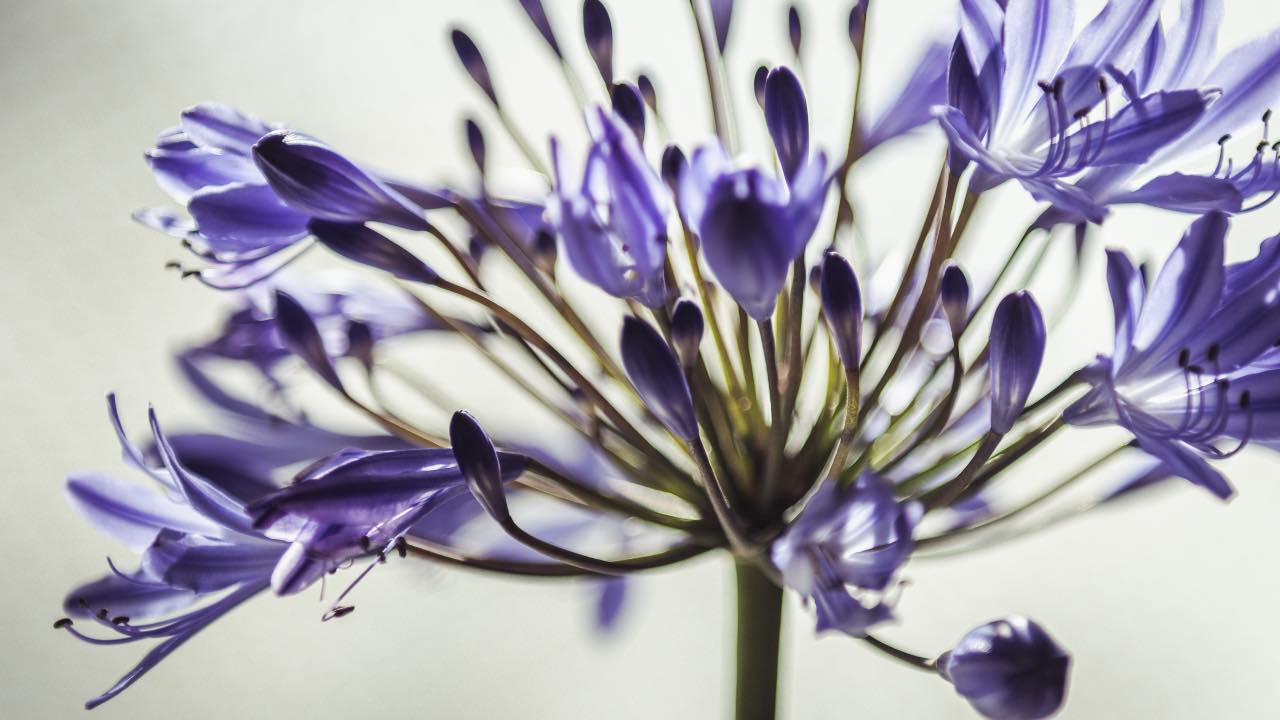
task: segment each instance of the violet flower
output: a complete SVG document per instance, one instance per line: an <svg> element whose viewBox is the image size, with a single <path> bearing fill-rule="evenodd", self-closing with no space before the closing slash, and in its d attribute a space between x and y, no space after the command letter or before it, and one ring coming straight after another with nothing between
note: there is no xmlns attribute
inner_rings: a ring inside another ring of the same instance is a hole
<svg viewBox="0 0 1280 720"><path fill-rule="evenodd" d="M1075 3L1044 0L976 0L962 4L961 28L951 63L948 105L935 111L955 154L978 165L970 190L981 192L1009 180L1019 180L1034 197L1098 223L1106 212L1099 200L1071 181L1082 172L1095 168L1143 164L1199 123L1219 91L1206 89L1177 90L1161 85L1140 96L1114 76L1131 71L1158 19L1160 2L1109 2L1076 37L1072 36ZM1116 87L1124 89L1124 97L1117 97Z"/></svg>
<svg viewBox="0 0 1280 720"><path fill-rule="evenodd" d="M853 636L862 636L870 627L893 618L887 596L897 572L909 557L913 548L913 532L921 514L918 504L899 502L894 496L893 487L874 475L864 473L850 488L841 488L832 482L826 483L809 501L784 534L773 543L770 554L786 585L808 599L817 611L817 631L837 630Z"/></svg>
<svg viewBox="0 0 1280 720"><path fill-rule="evenodd" d="M1101 355L1086 375L1094 389L1065 412L1065 420L1076 425L1119 424L1132 433L1139 446L1165 463L1170 470L1224 499L1234 492L1225 478L1206 461L1229 457L1254 440L1270 447L1280 436L1269 417L1280 383L1280 356L1274 346L1280 335L1275 288L1280 279L1280 237L1265 241L1255 259L1229 265L1224 263L1224 243L1229 223L1222 213L1211 213L1193 223L1150 286L1121 251L1108 252L1108 276L1116 324L1115 346L1109 355Z"/></svg>

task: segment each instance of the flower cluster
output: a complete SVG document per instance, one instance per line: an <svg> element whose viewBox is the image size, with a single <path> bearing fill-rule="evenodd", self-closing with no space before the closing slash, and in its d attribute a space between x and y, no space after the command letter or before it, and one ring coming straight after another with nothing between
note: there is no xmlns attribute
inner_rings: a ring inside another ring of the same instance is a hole
<svg viewBox="0 0 1280 720"><path fill-rule="evenodd" d="M1111 0L1077 33L1072 0L964 0L948 37L921 40L921 62L878 116L864 111L861 89L878 36L876 0L857 0L849 15L849 54L858 82L843 150L830 155L812 134L800 60L805 53L801 11L792 6L785 25L795 57L755 73L759 117L736 114L728 80L734 0L690 0L714 127L703 138L672 138L654 77L615 65L613 21L601 0L582 4L583 41L596 71L589 81L572 65L540 0L518 3L578 102L586 143L550 138L546 155L525 137L477 43L460 28L449 39L487 112L545 181L541 195L516 198L491 173L483 125L467 119L464 130L477 182L463 189L405 180L364 166L309 135L214 102L191 107L146 156L160 186L187 211L139 210L137 220L178 238L189 255L182 272L237 299L217 336L178 353L179 368L230 430L168 434L150 412L151 442L135 445L109 399L110 418L129 466L155 488L89 472L69 478L70 503L141 558L71 591L58 627L92 644L154 642L144 659L88 707L113 698L221 615L262 592L291 596L356 563L363 568L323 616L327 621L354 611L345 600L361 577L395 556L509 575L596 579L601 627L612 626L623 606L624 577L720 550L733 559L739 596L738 718L773 718L778 620L784 588L805 599L820 631L844 634L901 663L940 676L986 718L1044 718L1064 703L1070 657L1038 624L1016 615L976 627L951 649L921 657L876 637L895 612L911 558L981 548L1180 476L1226 499L1233 487L1211 462L1280 437L1270 412L1280 404L1280 237L1263 242L1256 259L1227 265L1223 253L1231 214L1259 209L1280 193L1280 145L1269 140L1270 104L1280 100L1280 32L1216 57L1223 0L1183 0L1176 21L1166 24L1161 0ZM1042 359L1089 263L1078 263L1067 296L1045 306L1023 287L1045 267L1043 251L1019 283L1008 278L1032 238L1070 225L1083 260L1094 228L1119 204L1142 204L1197 216L1153 279L1121 249L1106 251L1116 336L1111 350L1042 391ZM881 257L860 230L850 179L865 158L932 129L947 145L910 258ZM446 341L465 348L526 397L543 435L517 434L500 421L512 409L460 408L421 352ZM973 283L959 260L979 242L969 223L990 189L1014 179L1043 205L997 273ZM1077 426L1121 425L1133 438L1026 494L1045 472L1022 472L1032 452ZM360 434L340 430L344 418L314 419L299 387L309 375L370 427ZM1029 522L1066 487L1092 484L1092 501ZM1229 138L1261 129L1252 159L1235 163ZM295 261L322 249L348 267L334 275ZM226 379L237 367L251 369L264 390L250 397ZM871 276L897 278L891 293L862 294ZM429 239L449 265L429 264L414 245ZM754 156L745 139L753 122L770 143ZM496 273L528 285L518 306ZM1205 173L1193 151L1217 149L1217 166ZM429 423L414 405L442 411Z"/></svg>

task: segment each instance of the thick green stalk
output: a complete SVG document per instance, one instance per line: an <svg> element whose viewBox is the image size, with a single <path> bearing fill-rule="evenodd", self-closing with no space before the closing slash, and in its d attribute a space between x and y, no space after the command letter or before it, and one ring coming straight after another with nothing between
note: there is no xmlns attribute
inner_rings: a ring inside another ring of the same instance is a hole
<svg viewBox="0 0 1280 720"><path fill-rule="evenodd" d="M768 579L756 565L747 560L737 560L736 565L737 611L737 635L735 720L772 720L776 717L779 655L782 606L782 590Z"/></svg>

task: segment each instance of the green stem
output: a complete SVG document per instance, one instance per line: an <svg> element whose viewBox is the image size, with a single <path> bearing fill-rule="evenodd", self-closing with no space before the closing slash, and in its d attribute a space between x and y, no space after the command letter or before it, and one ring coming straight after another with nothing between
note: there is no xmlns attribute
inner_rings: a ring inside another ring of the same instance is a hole
<svg viewBox="0 0 1280 720"><path fill-rule="evenodd" d="M735 720L773 720L776 716L780 636L782 612L782 590L768 579L756 565L746 560L737 560L736 566L737 608L737 643Z"/></svg>

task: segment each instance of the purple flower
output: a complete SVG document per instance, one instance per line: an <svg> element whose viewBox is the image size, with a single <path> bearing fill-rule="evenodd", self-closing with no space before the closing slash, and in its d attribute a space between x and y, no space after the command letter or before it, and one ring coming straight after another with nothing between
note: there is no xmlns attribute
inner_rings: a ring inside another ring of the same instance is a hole
<svg viewBox="0 0 1280 720"><path fill-rule="evenodd" d="M801 255L820 218L829 182L825 155L818 151L797 172L789 185L754 168L735 168L717 143L697 149L680 178L679 192L681 209L690 227L701 239L703 256L723 287L750 316L761 321L770 317L792 262Z"/></svg>
<svg viewBox="0 0 1280 720"><path fill-rule="evenodd" d="M1170 90L1158 85L1150 92L1139 96L1122 78L1136 62L1158 19L1161 2L1109 2L1073 40L1074 3L1045 0L976 0L963 3L960 33L954 48L950 74L948 105L935 110L954 152L979 166L970 187L979 192L1015 178L1035 196L1098 223L1106 211L1093 196L1070 181L1077 175L1093 168L1147 163L1158 150L1181 137L1201 120L1218 91ZM1123 99L1112 90L1118 83L1125 91Z"/></svg>
<svg viewBox="0 0 1280 720"><path fill-rule="evenodd" d="M1192 224L1149 288L1126 255L1116 250L1108 253L1108 276L1117 327L1112 354L1099 357L1087 374L1094 388L1063 414L1074 425L1119 424L1131 432L1142 449L1163 461L1170 471L1226 499L1234 492L1224 477L1205 460L1228 457L1253 440L1273 447L1280 439L1280 424L1273 422L1274 409L1280 406L1280 351L1275 348L1280 329L1275 286L1280 282L1280 237L1265 241L1255 259L1225 266L1224 243L1229 223L1223 213L1210 213Z"/></svg>
<svg viewBox="0 0 1280 720"><path fill-rule="evenodd" d="M1268 121L1270 108L1280 101L1280 34L1274 32L1230 51L1213 65L1223 8L1222 0L1184 0L1178 20L1163 32L1158 23L1151 31L1138 63L1122 79L1129 94L1146 95L1159 89L1174 90L1217 87L1223 93L1186 132L1155 152L1148 163L1115 166L1088 171L1076 184L1101 204L1145 204L1176 211L1200 213L1215 209L1230 212L1255 209L1269 202L1280 187L1280 169L1277 165L1277 149L1270 144ZM1260 121L1262 130L1250 161L1237 164L1226 158L1225 144L1232 134ZM1216 144L1220 145L1220 160L1211 172L1197 172L1186 166L1197 152ZM1059 222L1081 222L1085 220L1065 207L1054 207L1041 221L1044 226ZM1164 168L1164 173L1151 177L1153 168ZM1246 207L1246 201L1260 195L1262 199Z"/></svg>
<svg viewBox="0 0 1280 720"><path fill-rule="evenodd" d="M890 484L870 473L864 473L850 488L842 489L834 482L827 482L812 498L784 533L772 545L771 558L782 574L785 584L811 601L817 610L817 631L836 630L855 636L863 635L870 626L892 618L892 612L885 597L899 568L906 562L914 547L913 532L921 514L917 503L899 503Z"/></svg>
<svg viewBox="0 0 1280 720"><path fill-rule="evenodd" d="M166 435L152 413L153 452L146 452L129 442L117 416L114 398L109 398L110 416L120 438L126 459L161 487L153 489L99 474L78 474L69 478L67 489L70 502L89 522L141 554L138 570L124 573L113 564L111 574L70 591L65 610L73 617L86 619L115 635L107 640L84 632L67 622L59 624L77 637L95 644L159 641L141 661L106 692L88 701L86 707L95 707L123 691L190 638L230 610L271 586L279 593L296 592L342 562L365 552L355 540L321 559L305 556L301 564L287 544L253 529L248 505L276 488L270 473L337 439L354 439L284 424L259 436L265 444L208 435ZM275 582L286 573L293 579L289 585ZM159 457L158 465L148 461L149 456Z"/></svg>
<svg viewBox="0 0 1280 720"><path fill-rule="evenodd" d="M966 634L956 646L937 660L938 671L980 714L993 720L1038 720L1056 713L1064 700L1071 657L1037 624L1023 617L1014 616L982 625Z"/></svg>
<svg viewBox="0 0 1280 720"><path fill-rule="evenodd" d="M300 176L301 187L281 183L274 165L264 165L257 145L266 137L300 139L304 137L219 103L206 103L183 110L179 126L163 132L147 158L160 186L192 216L189 220L164 207L139 210L134 216L139 222L180 239L210 266L195 273L208 285L220 288L241 288L271 275L298 256L280 252L293 247L310 234L306 224L312 216L347 222L382 221L403 225L425 227L421 209L441 207L447 203L442 193L398 181L377 178L315 141L307 139L310 147L291 151L310 154L321 169L306 166L306 160L277 161ZM360 190L351 189L357 185L371 195L380 187L386 207L366 197L363 212L358 212ZM268 140L268 147L280 143Z"/></svg>
<svg viewBox="0 0 1280 720"><path fill-rule="evenodd" d="M653 307L662 304L665 294L662 272L665 258L666 224L671 202L669 192L645 158L634 133L619 117L597 108L592 115L594 141L589 149L582 183L575 189L567 185L560 158L558 143L553 142L552 151L555 168L555 191L548 205L549 221L559 234L569 263L580 276L614 296L638 299Z"/></svg>
<svg viewBox="0 0 1280 720"><path fill-rule="evenodd" d="M868 117L859 121L858 155L866 155L886 142L932 122L934 106L947 103L947 62L951 49L951 41L945 42L935 41L928 44L913 65L913 72L882 109L869 113ZM858 3L853 12L865 11L865 3Z"/></svg>

